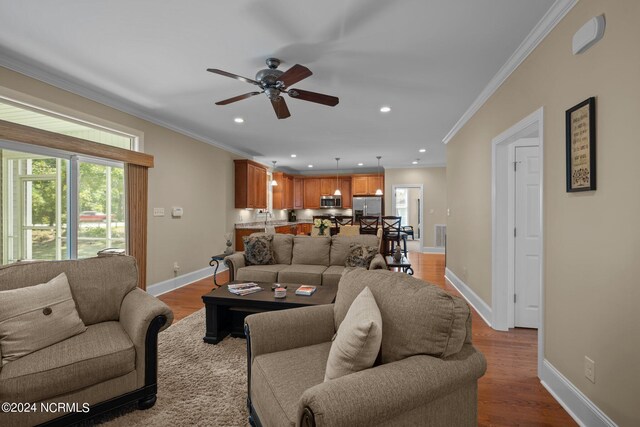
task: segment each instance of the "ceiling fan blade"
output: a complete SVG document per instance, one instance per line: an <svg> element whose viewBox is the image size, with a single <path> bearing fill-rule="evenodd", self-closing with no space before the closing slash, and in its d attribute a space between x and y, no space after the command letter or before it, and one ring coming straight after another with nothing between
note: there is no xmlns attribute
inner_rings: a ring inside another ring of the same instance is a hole
<svg viewBox="0 0 640 427"><path fill-rule="evenodd" d="M290 89L288 92L289 96L294 98L317 103L330 106L336 106L339 102L339 98L332 96L313 92L297 89Z"/></svg>
<svg viewBox="0 0 640 427"><path fill-rule="evenodd" d="M225 100L219 101L214 104L218 105L225 105L245 99L262 93L264 92L252 92L230 98Z"/></svg>
<svg viewBox="0 0 640 427"><path fill-rule="evenodd" d="M260 83L254 80L244 77L231 73L222 70L209 68L208 67L207 71L232 78L245 82L260 86Z"/></svg>
<svg viewBox="0 0 640 427"><path fill-rule="evenodd" d="M271 100L271 102L275 112L278 119L284 119L290 117L290 113L283 97L279 96L276 100Z"/></svg>
<svg viewBox="0 0 640 427"><path fill-rule="evenodd" d="M314 74L307 68L299 64L295 64L278 78L278 81L282 82L287 87L300 81Z"/></svg>

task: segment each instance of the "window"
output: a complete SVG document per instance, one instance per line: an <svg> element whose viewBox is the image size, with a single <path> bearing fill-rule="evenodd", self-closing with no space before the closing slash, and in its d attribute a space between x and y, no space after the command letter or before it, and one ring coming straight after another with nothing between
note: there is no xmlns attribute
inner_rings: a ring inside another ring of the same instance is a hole
<svg viewBox="0 0 640 427"><path fill-rule="evenodd" d="M25 259L54 260L94 257L98 251L108 248L127 248L126 199L124 173L124 163L79 155L55 149L16 142L0 140L0 234L2 242L0 257L3 264ZM135 144L135 137L109 131L83 123L0 99L0 119L31 127L55 132L121 148L131 149Z"/></svg>

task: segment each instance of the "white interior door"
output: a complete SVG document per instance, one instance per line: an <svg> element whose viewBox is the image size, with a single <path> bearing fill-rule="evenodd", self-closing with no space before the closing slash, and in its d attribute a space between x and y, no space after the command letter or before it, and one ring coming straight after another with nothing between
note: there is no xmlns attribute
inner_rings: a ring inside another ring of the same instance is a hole
<svg viewBox="0 0 640 427"><path fill-rule="evenodd" d="M540 172L539 151L538 147L515 147L515 245L514 289L515 293L515 327L539 328L539 299L541 282L540 271L541 253L540 234Z"/></svg>

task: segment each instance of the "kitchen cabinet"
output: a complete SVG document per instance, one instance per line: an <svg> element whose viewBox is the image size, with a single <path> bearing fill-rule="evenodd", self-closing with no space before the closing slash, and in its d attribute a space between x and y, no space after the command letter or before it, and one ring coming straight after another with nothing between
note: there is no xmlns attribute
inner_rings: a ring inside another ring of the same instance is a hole
<svg viewBox="0 0 640 427"><path fill-rule="evenodd" d="M352 186L351 188L353 196L374 195L377 189L383 189L384 182L384 178L382 176L374 175L352 175Z"/></svg>
<svg viewBox="0 0 640 427"><path fill-rule="evenodd" d="M242 209L250 208L255 209L265 209L267 206L267 172L265 167L259 164L249 160L234 160L235 166L235 208Z"/></svg>
<svg viewBox="0 0 640 427"><path fill-rule="evenodd" d="M291 234L296 235L297 233L297 225L293 224L295 225L286 225L275 227L275 229L276 233L283 234Z"/></svg>
<svg viewBox="0 0 640 427"><path fill-rule="evenodd" d="M320 209L320 178L306 178L304 181L304 209Z"/></svg>
<svg viewBox="0 0 640 427"><path fill-rule="evenodd" d="M334 195L336 188L336 179L334 178L320 178L320 196L329 196Z"/></svg>
<svg viewBox="0 0 640 427"><path fill-rule="evenodd" d="M304 209L304 179L300 178L293 178L293 209Z"/></svg>
<svg viewBox="0 0 640 427"><path fill-rule="evenodd" d="M289 176L290 175L285 175L284 179L285 183L285 196L284 209L294 209L294 190L293 177Z"/></svg>
<svg viewBox="0 0 640 427"><path fill-rule="evenodd" d="M261 229L236 229L235 232L235 250L238 251L244 251L244 248L243 237L248 236L256 232L264 231L264 229L260 230Z"/></svg>
<svg viewBox="0 0 640 427"><path fill-rule="evenodd" d="M342 208L348 209L352 208L352 196L351 187L352 181L350 177L348 178L340 178L340 188L342 196Z"/></svg>
<svg viewBox="0 0 640 427"><path fill-rule="evenodd" d="M297 226L297 233L298 235L302 234L307 235L311 233L312 225L311 223L299 223Z"/></svg>
<svg viewBox="0 0 640 427"><path fill-rule="evenodd" d="M278 185L272 187L273 196L272 203L273 209L286 209L287 186L286 181L286 177L284 173L279 172L274 172L271 177L276 181Z"/></svg>

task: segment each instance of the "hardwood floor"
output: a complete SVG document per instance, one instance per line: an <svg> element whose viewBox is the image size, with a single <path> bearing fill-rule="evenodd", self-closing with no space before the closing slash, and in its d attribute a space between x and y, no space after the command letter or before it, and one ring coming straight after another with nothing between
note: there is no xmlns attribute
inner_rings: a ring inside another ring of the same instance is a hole
<svg viewBox="0 0 640 427"><path fill-rule="evenodd" d="M537 330L518 328L503 332L492 330L473 309L473 345L485 355L488 365L487 373L480 379L478 396L479 406L479 414L478 421L480 426L577 426L575 422L552 396L544 389L536 375L537 367ZM173 309L176 322L203 307L201 296L209 292L213 287L213 278L207 278L158 297ZM414 270L414 276L435 284L453 294L459 295L457 291L444 280L445 259L443 255L425 254L410 252L408 256ZM218 283L226 283L228 276L226 271L217 276Z"/></svg>

